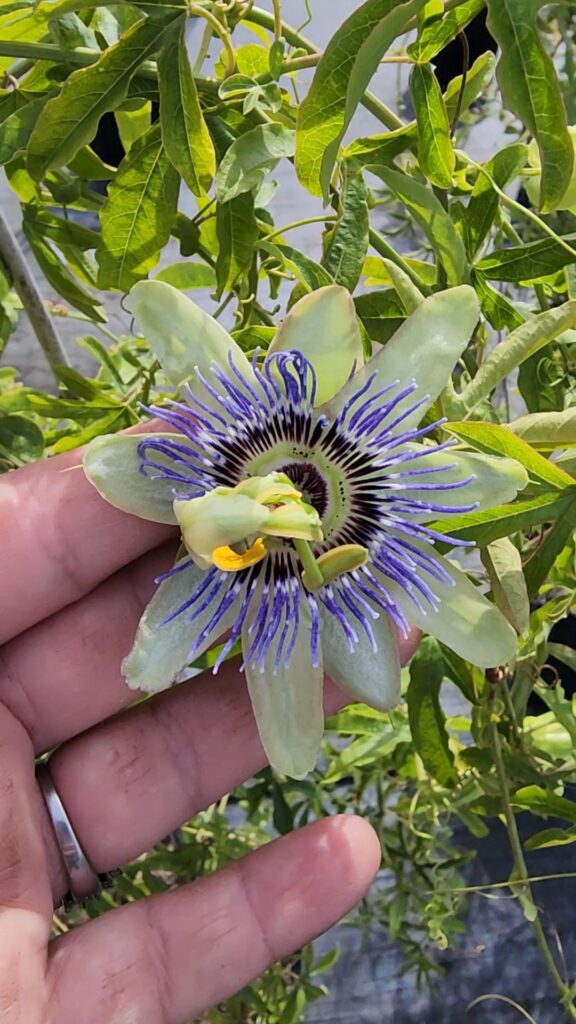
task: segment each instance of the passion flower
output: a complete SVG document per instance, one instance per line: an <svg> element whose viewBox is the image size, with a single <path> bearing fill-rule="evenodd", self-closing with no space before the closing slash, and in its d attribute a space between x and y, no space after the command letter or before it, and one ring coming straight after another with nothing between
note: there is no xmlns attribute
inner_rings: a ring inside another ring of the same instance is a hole
<svg viewBox="0 0 576 1024"><path fill-rule="evenodd" d="M344 289L333 285L305 296L291 309L262 361L256 352L251 362L222 327L168 284L144 281L130 292L134 314L170 379L181 388L180 397L148 411L166 423L167 433L103 437L89 445L84 463L87 476L107 500L130 513L180 526L184 554L160 580L123 667L129 685L151 693L182 679L184 667L225 637L214 671L241 638L244 669L261 738L272 765L287 774L301 778L315 763L323 732L322 694L324 670L355 698L383 710L396 705L400 694L400 668L394 629L405 636L411 623L435 636L473 664L488 667L508 661L516 651L514 629L457 567L433 549L434 541L458 544L428 526L432 520L511 500L527 481L525 470L512 460L458 452L425 439L443 420L420 422L440 393L474 329L479 313L474 290L464 285L427 298L366 365L352 300Z"/></svg>

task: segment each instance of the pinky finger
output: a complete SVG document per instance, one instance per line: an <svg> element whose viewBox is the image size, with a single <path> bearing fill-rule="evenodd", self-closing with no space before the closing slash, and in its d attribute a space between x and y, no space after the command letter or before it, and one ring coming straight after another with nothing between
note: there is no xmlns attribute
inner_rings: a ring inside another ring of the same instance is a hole
<svg viewBox="0 0 576 1024"><path fill-rule="evenodd" d="M117 1021L136 1021L140 1024L183 1024L238 991L274 961L283 958L338 920L363 897L379 865L380 851L375 833L361 818L338 816L309 826L269 844L214 875L170 893L153 897L109 913L54 942L47 975L51 986L47 1024L110 1024Z"/></svg>

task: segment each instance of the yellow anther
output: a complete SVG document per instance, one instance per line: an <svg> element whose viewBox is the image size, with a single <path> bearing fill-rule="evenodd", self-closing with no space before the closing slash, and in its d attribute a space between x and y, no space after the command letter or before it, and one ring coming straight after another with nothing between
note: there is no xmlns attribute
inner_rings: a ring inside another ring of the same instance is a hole
<svg viewBox="0 0 576 1024"><path fill-rule="evenodd" d="M214 565L221 570L227 572L236 572L251 566L261 561L266 556L266 548L262 538L257 538L253 544L244 553L240 554L236 553L230 546L223 546L215 549L212 553L212 560Z"/></svg>

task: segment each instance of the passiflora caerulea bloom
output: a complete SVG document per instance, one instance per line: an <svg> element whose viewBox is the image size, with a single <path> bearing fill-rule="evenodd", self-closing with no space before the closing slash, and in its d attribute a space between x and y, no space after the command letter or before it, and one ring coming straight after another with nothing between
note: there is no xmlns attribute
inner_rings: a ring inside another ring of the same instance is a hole
<svg viewBox="0 0 576 1024"><path fill-rule="evenodd" d="M433 549L434 540L449 540L429 527L432 520L511 500L527 481L525 470L512 460L459 452L425 441L435 423L419 424L446 384L475 327L479 313L475 291L465 285L428 297L366 365L353 303L345 289L332 285L303 297L288 314L263 360L249 360L223 328L171 286L155 281L137 284L131 293L133 313L171 381L181 389L180 399L148 411L166 422L167 432L101 438L88 446L85 473L108 502L144 518L179 525L183 543L181 558L160 580L123 667L129 686L153 693L182 678L186 666L222 638L226 639L214 670L241 637L245 673L263 745L274 767L301 778L315 763L323 732L322 693L324 670L358 700L385 710L400 700L400 668L393 627L404 634L413 623L479 666L500 665L515 656L516 640L513 628L457 567Z"/></svg>

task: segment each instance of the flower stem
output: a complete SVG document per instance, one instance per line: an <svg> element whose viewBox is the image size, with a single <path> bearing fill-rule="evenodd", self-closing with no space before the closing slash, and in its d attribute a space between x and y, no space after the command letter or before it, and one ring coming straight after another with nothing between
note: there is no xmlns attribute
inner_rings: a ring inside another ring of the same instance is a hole
<svg viewBox="0 0 576 1024"><path fill-rule="evenodd" d="M69 361L53 323L45 307L20 245L5 218L0 211L0 259L9 269L14 288L22 303L34 332L50 366L55 373L57 367L69 365Z"/></svg>
<svg viewBox="0 0 576 1024"><path fill-rule="evenodd" d="M570 987L563 979L559 972L549 947L541 922L538 909L534 902L516 820L510 801L510 796L499 731L495 721L490 721L489 729L499 787L516 876L523 888L527 899L533 904L537 914L531 923L535 938L545 965L563 1004L571 1019L576 1021L576 1009Z"/></svg>

